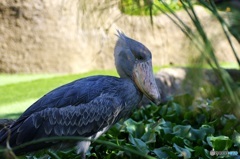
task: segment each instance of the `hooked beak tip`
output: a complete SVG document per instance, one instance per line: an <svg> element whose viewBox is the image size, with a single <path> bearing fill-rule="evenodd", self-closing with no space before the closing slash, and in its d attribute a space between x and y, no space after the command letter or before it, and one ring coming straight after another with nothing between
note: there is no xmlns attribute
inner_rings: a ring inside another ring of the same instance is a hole
<svg viewBox="0 0 240 159"><path fill-rule="evenodd" d="M157 106L158 105L161 103L160 95L159 98L155 99L154 102Z"/></svg>
<svg viewBox="0 0 240 159"><path fill-rule="evenodd" d="M144 94L147 95L150 100L156 105L159 105L161 102L161 98L160 94L158 90L158 88L154 89L158 91L153 94L149 96L148 95L150 94Z"/></svg>
<svg viewBox="0 0 240 159"><path fill-rule="evenodd" d="M146 97L157 105L159 105L161 102L161 98L160 93L153 74L151 61L147 61L149 62L145 62L137 64L134 71L134 80L136 84L138 87Z"/></svg>

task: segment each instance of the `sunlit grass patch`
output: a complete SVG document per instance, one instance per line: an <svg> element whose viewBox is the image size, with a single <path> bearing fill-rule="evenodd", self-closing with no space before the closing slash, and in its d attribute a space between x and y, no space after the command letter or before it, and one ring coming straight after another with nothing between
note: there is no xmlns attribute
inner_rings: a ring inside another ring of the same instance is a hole
<svg viewBox="0 0 240 159"><path fill-rule="evenodd" d="M10 84L22 82L37 80L38 79L49 78L57 76L61 76L61 74L0 74L0 86L8 84Z"/></svg>
<svg viewBox="0 0 240 159"><path fill-rule="evenodd" d="M8 118L14 119L18 118L21 113L23 112L32 104L38 99L36 98L32 99L25 100L21 102L17 101L19 102L13 102L9 104L3 105L0 106L0 118L5 118L10 119Z"/></svg>
<svg viewBox="0 0 240 159"><path fill-rule="evenodd" d="M97 70L98 71L93 71L81 74L56 75L50 75L52 74L46 75L10 75L4 74L0 75L0 78L5 84L0 85L0 117L7 116L10 114L18 113L22 112L34 102L48 92L60 86L78 79L89 76L96 75L110 75L117 76L117 74L115 70L105 70L101 71Z"/></svg>

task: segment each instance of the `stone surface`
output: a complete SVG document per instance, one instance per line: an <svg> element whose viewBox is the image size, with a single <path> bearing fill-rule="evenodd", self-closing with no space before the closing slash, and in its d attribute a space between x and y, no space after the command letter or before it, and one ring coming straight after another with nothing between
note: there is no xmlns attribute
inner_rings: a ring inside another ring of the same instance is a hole
<svg viewBox="0 0 240 159"><path fill-rule="evenodd" d="M116 29L120 29L127 35L145 44L153 52L153 64L159 66L171 63L178 64L186 64L192 59L188 57L195 57L198 52L177 26L165 15L158 15L153 18L154 22L153 28L151 25L149 16L143 17L123 15L118 8L118 1L105 0L101 2L94 0L90 3L86 0L79 1L79 0L64 1L60 0L37 0L33 1L29 0L0 0L0 72L15 73L72 73L88 71L94 69L109 69L114 68L113 55L113 50L116 39ZM236 62L230 48L218 22L203 8L196 6L196 10L205 28L213 42L217 54L220 61L231 62ZM190 20L184 10L177 13L181 19L192 26ZM240 52L239 44L233 39L237 52Z"/></svg>

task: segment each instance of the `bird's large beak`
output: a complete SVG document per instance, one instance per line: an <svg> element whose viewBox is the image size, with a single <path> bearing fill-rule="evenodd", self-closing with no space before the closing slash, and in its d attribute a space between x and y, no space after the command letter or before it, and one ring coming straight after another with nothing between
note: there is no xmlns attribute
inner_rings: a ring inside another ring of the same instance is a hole
<svg viewBox="0 0 240 159"><path fill-rule="evenodd" d="M135 82L138 87L143 93L144 95L156 104L160 104L160 94L154 77L152 67L152 63L150 59L149 61L145 62L136 63L134 67L133 74L133 78Z"/></svg>

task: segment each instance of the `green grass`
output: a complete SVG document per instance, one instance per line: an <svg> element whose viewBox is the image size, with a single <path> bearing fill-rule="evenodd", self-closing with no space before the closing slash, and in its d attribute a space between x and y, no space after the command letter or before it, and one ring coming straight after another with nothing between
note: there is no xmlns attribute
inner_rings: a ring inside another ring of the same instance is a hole
<svg viewBox="0 0 240 159"><path fill-rule="evenodd" d="M58 75L60 74L50 75L23 75L25 74L19 75L14 75L0 74L1 83L0 86L0 117L2 118L6 117L11 118L16 118L16 114L23 112L27 108L34 102L39 98L45 94L53 89L77 79L93 75L110 75L117 76L116 71L112 70L106 71L93 71L86 73L80 74Z"/></svg>
<svg viewBox="0 0 240 159"><path fill-rule="evenodd" d="M48 78L59 76L64 75L62 74L0 74L0 86L10 84L16 83L23 82L31 81L39 79Z"/></svg>

